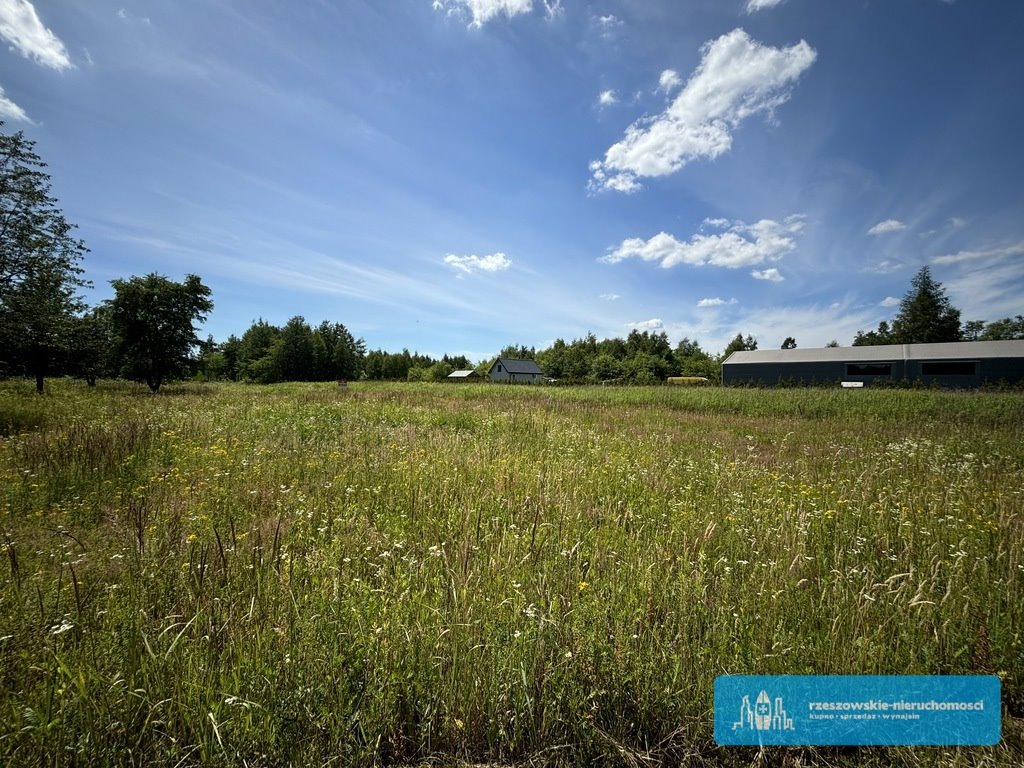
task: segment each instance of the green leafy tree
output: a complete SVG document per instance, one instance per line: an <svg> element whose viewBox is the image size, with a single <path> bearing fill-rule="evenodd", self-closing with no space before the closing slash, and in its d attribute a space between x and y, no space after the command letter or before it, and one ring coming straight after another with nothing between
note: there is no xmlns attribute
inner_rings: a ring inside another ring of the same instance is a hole
<svg viewBox="0 0 1024 768"><path fill-rule="evenodd" d="M895 344L893 333L887 321L884 320L879 323L877 330L865 332L859 331L855 334L852 346L870 346Z"/></svg>
<svg viewBox="0 0 1024 768"><path fill-rule="evenodd" d="M752 351L757 349L757 342L755 338L748 334L745 338L738 332L737 335L732 339L723 352L722 359L726 358L735 351Z"/></svg>
<svg viewBox="0 0 1024 768"><path fill-rule="evenodd" d="M976 341L981 340L981 336L985 329L986 325L985 321L979 320L966 321L961 330L961 338L965 341Z"/></svg>
<svg viewBox="0 0 1024 768"><path fill-rule="evenodd" d="M280 329L259 317L246 331L239 341L238 350L238 378L254 381L262 381L265 376L268 363L267 356L273 343L281 333Z"/></svg>
<svg viewBox="0 0 1024 768"><path fill-rule="evenodd" d="M34 143L19 132L12 135L0 133L0 369L8 373L27 373L35 378L37 393L44 392L44 378L56 362L67 352L76 314L85 308L77 292L89 284L81 276L80 262L87 250L83 242L71 236L75 227L67 222L52 195L46 165L34 151Z"/></svg>
<svg viewBox="0 0 1024 768"><path fill-rule="evenodd" d="M980 335L979 340L989 341L998 340L1019 340L1024 339L1024 316L1018 315L1014 318L1008 317L988 324Z"/></svg>
<svg viewBox="0 0 1024 768"><path fill-rule="evenodd" d="M277 381L308 381L315 378L315 348L313 331L302 316L295 316L289 320L281 330L280 334L273 344L269 353L272 362L271 366Z"/></svg>
<svg viewBox="0 0 1024 768"><path fill-rule="evenodd" d="M145 382L156 393L165 381L188 376L195 364L194 351L201 346L194 323L204 321L213 307L209 290L196 275L189 274L181 284L163 276L153 273L146 276L111 281L116 296L110 300L111 322L122 373L129 378Z"/></svg>
<svg viewBox="0 0 1024 768"><path fill-rule="evenodd" d="M677 346L674 353L678 375L689 376L702 376L717 382L721 380L721 365L720 361L702 349L697 341L684 337Z"/></svg>
<svg viewBox="0 0 1024 768"><path fill-rule="evenodd" d="M592 361L590 375L594 380L599 382L608 381L620 378L622 374L622 367L617 359L609 353L603 352L595 356Z"/></svg>
<svg viewBox="0 0 1024 768"><path fill-rule="evenodd" d="M85 380L89 386L95 386L97 379L110 374L110 358L113 345L109 306L100 306L74 318L70 330L70 341L65 369L67 373Z"/></svg>
<svg viewBox="0 0 1024 768"><path fill-rule="evenodd" d="M796 341L794 337L789 336L782 342L781 349L785 350L796 349L797 345Z"/></svg>

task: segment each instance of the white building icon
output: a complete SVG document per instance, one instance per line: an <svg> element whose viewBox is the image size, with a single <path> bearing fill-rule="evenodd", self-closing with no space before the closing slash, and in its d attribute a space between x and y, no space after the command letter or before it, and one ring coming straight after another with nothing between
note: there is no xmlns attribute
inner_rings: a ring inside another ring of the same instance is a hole
<svg viewBox="0 0 1024 768"><path fill-rule="evenodd" d="M733 723L733 730L748 728L759 731L780 730L794 730L793 719L787 716L783 703L782 697L776 697L773 704L766 691L761 690L753 706L750 703L750 697L745 695L742 700L739 720Z"/></svg>

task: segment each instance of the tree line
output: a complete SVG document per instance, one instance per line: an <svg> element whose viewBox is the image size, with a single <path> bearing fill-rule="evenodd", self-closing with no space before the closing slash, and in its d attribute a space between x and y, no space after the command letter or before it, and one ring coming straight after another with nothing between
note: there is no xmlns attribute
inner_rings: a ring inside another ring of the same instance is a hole
<svg viewBox="0 0 1024 768"><path fill-rule="evenodd" d="M213 309L210 289L194 274L179 283L157 274L113 280L114 297L90 309L79 295L89 284L80 265L88 249L64 217L53 195L45 164L24 134L0 134L0 376L23 375L35 378L37 392L42 392L46 375L72 375L94 384L98 378L119 377L144 382L155 392L167 381L188 378L266 383L350 379L439 381L455 370L474 367L464 355L435 358L414 352L371 351L341 323L324 321L314 327L299 315L279 327L258 318L240 338L232 335L224 342L198 339L198 327ZM503 349L499 356L534 359L549 377L567 382L651 384L672 376L701 376L719 382L722 362L733 351L757 349L756 338L738 333L719 356L709 353L689 337L672 346L665 332L633 330L624 338L597 339L593 333L568 342L560 338L544 350L514 344ZM967 340L1024 339L1024 316L964 323L927 266L916 274L893 322L882 321L876 330L857 332L853 345L920 343ZM480 374L489 370L493 358L475 366ZM787 337L781 348L796 348L796 338Z"/></svg>

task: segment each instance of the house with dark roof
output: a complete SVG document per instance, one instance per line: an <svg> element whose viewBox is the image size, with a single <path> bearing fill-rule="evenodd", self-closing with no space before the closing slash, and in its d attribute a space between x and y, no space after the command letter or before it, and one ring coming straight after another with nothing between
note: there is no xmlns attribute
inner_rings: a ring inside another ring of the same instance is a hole
<svg viewBox="0 0 1024 768"><path fill-rule="evenodd" d="M545 375L534 360L526 359L503 358L499 357L491 365L487 374L489 380L495 382L518 383L540 383L544 381Z"/></svg>
<svg viewBox="0 0 1024 768"><path fill-rule="evenodd" d="M858 383L862 386L886 382L917 381L927 386L967 388L1003 382L1013 384L1024 383L1024 340L917 344L775 350L738 351L731 354L722 364L722 384L772 386L782 383L826 383L833 382Z"/></svg>

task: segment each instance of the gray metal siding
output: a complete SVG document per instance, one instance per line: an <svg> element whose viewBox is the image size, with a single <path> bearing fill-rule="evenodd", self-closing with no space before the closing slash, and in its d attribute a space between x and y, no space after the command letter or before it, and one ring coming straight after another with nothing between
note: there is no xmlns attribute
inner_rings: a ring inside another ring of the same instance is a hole
<svg viewBox="0 0 1024 768"><path fill-rule="evenodd" d="M815 361L784 363L774 361L768 362L723 363L722 378L724 384L774 386L786 382L827 384L842 381L862 381L869 385L877 381L899 382L904 379L920 381L923 385L953 388L966 388L1003 382L1013 384L1024 382L1024 357L974 359L978 362L976 375L926 375L922 373L922 364L933 360L926 357L912 360L873 360L872 363L891 363L891 376L847 375L847 362L858 363L863 361ZM964 355L963 360L973 360L970 356Z"/></svg>

